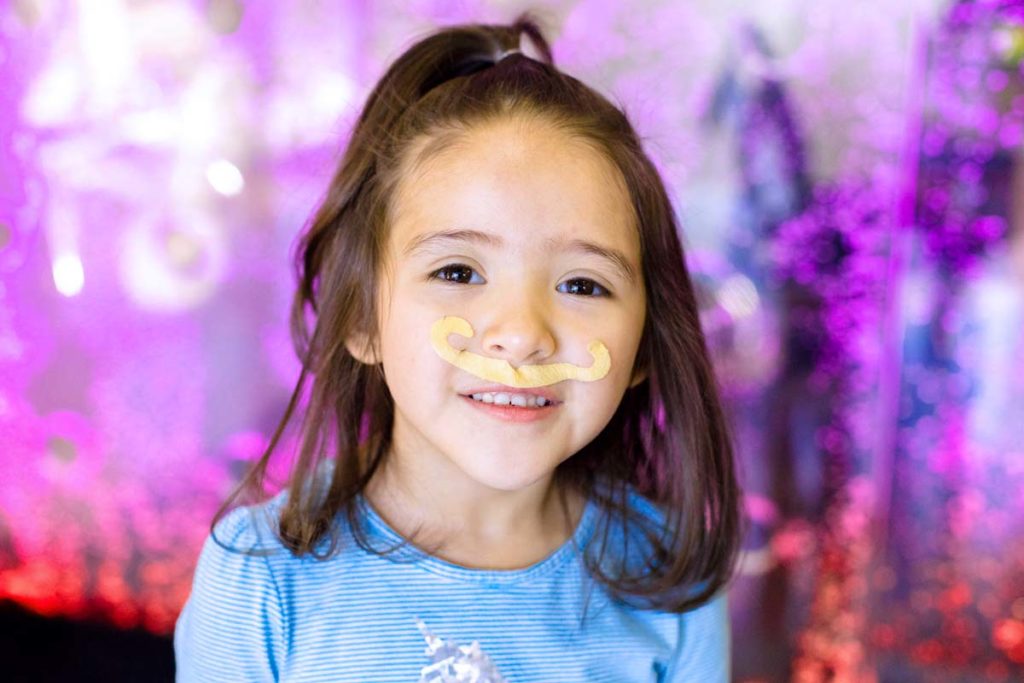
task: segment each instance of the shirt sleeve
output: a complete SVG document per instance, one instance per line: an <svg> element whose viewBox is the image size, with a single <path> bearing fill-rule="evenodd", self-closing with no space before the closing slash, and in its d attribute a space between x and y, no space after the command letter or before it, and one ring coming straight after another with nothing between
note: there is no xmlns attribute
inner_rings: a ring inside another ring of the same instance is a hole
<svg viewBox="0 0 1024 683"><path fill-rule="evenodd" d="M665 678L665 683L729 683L731 670L731 640L726 591L722 591L703 606L680 615L680 639Z"/></svg>
<svg viewBox="0 0 1024 683"><path fill-rule="evenodd" d="M200 554L190 595L176 623L174 643L177 683L229 681L277 681L286 637L280 597L266 554L252 551L260 544L252 520L254 515L248 508L238 508L228 515L216 526L215 535L207 538Z"/></svg>

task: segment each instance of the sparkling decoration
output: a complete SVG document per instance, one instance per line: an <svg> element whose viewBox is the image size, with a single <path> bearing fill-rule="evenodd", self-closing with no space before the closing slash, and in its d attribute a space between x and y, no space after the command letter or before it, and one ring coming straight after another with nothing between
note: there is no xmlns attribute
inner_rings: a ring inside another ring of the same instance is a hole
<svg viewBox="0 0 1024 683"><path fill-rule="evenodd" d="M481 651L479 643L475 640L469 646L459 646L454 640L446 640L433 634L422 620L417 617L416 624L427 643L425 651L431 663L423 668L421 672L420 683L505 683L505 679L500 674L488 656Z"/></svg>
<svg viewBox="0 0 1024 683"><path fill-rule="evenodd" d="M1004 241L1008 227L1007 187L1014 154L1024 142L1024 91L1014 37L1024 28L1023 20L999 8L998 3L982 2L958 4L938 27L928 44L918 196L918 219L925 236L926 255L954 278L968 273L978 266L986 251Z"/></svg>
<svg viewBox="0 0 1024 683"><path fill-rule="evenodd" d="M877 194L866 184L843 187L818 187L806 212L782 224L774 238L775 272L790 303L788 327L802 340L803 349L815 349L804 379L811 398L827 405L814 437L823 464L821 505L825 508L818 527L816 570L807 624L799 639L793 679L863 681L874 680L863 643L868 594L863 578L871 563L873 547L869 532L877 493L868 477L874 402L877 396L878 345L870 336L880 328L886 269L886 236L891 227Z"/></svg>

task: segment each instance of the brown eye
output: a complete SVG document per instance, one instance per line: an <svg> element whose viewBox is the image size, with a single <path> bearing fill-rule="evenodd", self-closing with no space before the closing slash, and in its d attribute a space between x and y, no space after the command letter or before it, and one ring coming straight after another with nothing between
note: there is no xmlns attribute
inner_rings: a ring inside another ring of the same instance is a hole
<svg viewBox="0 0 1024 683"><path fill-rule="evenodd" d="M583 278L576 278L567 281L558 287L558 291L565 293L581 296L590 297L599 297L610 296L610 292L602 286L591 280Z"/></svg>
<svg viewBox="0 0 1024 683"><path fill-rule="evenodd" d="M482 279L475 272L472 268L463 264L449 264L431 273L431 278L453 283L458 284L482 284ZM473 280L476 275L477 281Z"/></svg>

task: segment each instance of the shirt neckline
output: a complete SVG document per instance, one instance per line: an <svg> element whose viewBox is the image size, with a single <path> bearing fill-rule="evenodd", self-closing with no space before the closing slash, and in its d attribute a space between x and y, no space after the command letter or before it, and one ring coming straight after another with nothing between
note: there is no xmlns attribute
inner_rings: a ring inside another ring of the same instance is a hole
<svg viewBox="0 0 1024 683"><path fill-rule="evenodd" d="M360 492L356 497L356 502L363 519L367 521L367 528L371 536L384 541L389 547L404 543L404 547L387 555L389 559L413 563L420 568L439 576L459 581L493 585L507 585L539 578L555 571L584 548L592 533L598 511L594 502L588 498L585 504L583 512L574 532L561 546L546 557L529 566L516 569L480 569L461 566L431 555L410 543L387 523Z"/></svg>

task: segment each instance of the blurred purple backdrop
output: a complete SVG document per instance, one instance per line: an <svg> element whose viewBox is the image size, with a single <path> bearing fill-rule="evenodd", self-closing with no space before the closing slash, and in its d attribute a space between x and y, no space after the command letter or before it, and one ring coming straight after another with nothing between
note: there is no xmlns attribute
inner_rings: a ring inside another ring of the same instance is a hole
<svg viewBox="0 0 1024 683"><path fill-rule="evenodd" d="M780 0L774 3L554 0L533 8L553 39L557 63L625 105L676 197L709 335L737 434L751 526L732 598L736 681L1024 681L1024 20L1022 2ZM164 633L172 629L212 514L277 424L298 371L287 333L291 245L324 190L361 101L387 64L417 36L441 23L509 19L529 4L505 0L243 2L239 0L14 0L0 9L0 595L46 614L90 617Z"/></svg>

